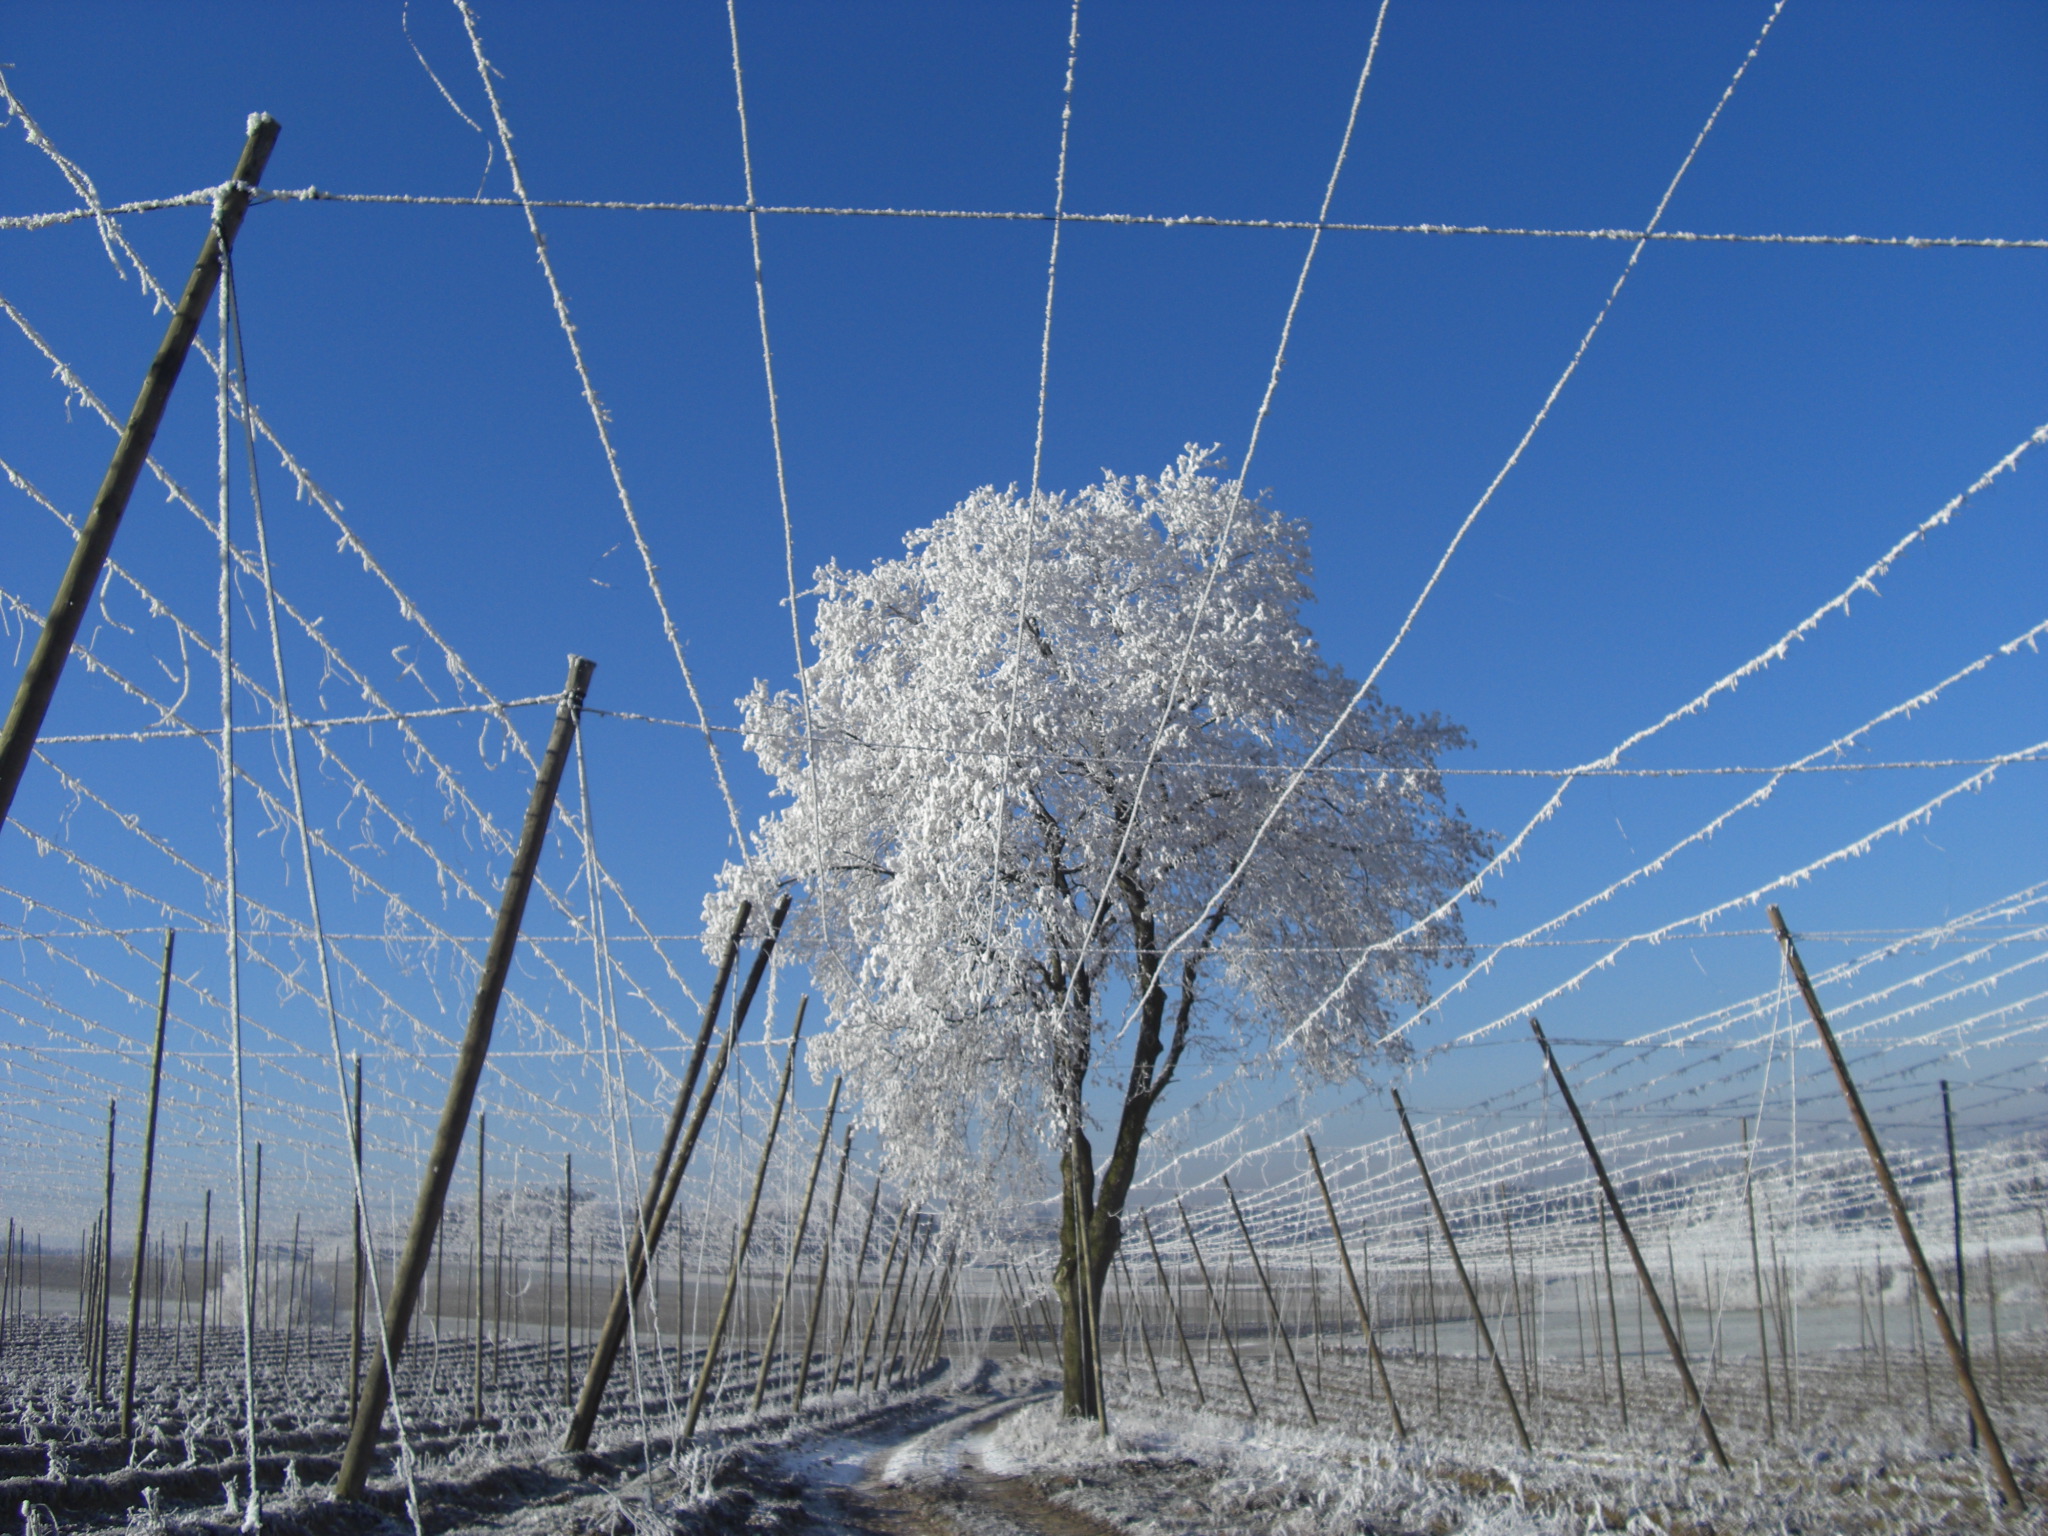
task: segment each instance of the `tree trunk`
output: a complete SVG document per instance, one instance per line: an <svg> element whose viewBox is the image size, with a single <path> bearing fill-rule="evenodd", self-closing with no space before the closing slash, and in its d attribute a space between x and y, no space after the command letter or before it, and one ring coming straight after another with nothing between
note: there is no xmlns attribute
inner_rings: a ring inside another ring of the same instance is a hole
<svg viewBox="0 0 2048 1536"><path fill-rule="evenodd" d="M1111 1264L1121 1240L1121 1215L1095 1203L1095 1177L1090 1145L1085 1136L1077 1138L1080 1163L1077 1177L1073 1168L1074 1147L1062 1159L1063 1188L1060 1255L1052 1282L1061 1307L1062 1414L1067 1417L1098 1418L1102 1408L1097 1396L1098 1369L1093 1350L1098 1345L1101 1302ZM1075 1241L1077 1201L1085 1228L1088 1285L1085 1291L1075 1284L1081 1257ZM1099 1321L1095 1330L1087 1326L1091 1317Z"/></svg>

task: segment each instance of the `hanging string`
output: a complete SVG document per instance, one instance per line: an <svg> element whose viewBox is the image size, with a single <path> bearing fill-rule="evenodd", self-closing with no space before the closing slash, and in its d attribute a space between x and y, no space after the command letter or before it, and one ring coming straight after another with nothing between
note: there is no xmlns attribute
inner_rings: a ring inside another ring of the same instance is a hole
<svg viewBox="0 0 2048 1536"><path fill-rule="evenodd" d="M244 1432L248 1464L248 1498L241 1529L260 1530L260 1492L257 1485L257 1417L254 1366L255 1287L247 1169L246 1091L240 996L240 949L234 780L232 636L229 443L230 400L226 369L218 375L216 395L217 457L218 601L221 741L218 749L219 781L223 821L225 910L222 924L226 939L228 1032L232 1054L232 1087L236 1152L238 1233L242 1272ZM218 324L224 355L230 330L228 286L221 284L218 301ZM219 245L219 209L217 202L214 220Z"/></svg>
<svg viewBox="0 0 2048 1536"><path fill-rule="evenodd" d="M376 1254L361 1164L354 1145L360 1129L355 1125L340 1034L331 961L320 901L284 660L258 463L239 299L231 254L222 250L222 291L233 344L232 360L223 345L222 391L226 391L231 372L241 401L251 505L276 690L276 705L291 794L293 823L297 831L321 992L320 1000L328 1031L339 1115L363 1252ZM399 1466L407 1488L407 1508L416 1536L425 1536L414 1473L414 1457L410 1447L389 1336L382 1323L385 1304L375 1262L366 1265L377 1338L392 1389L390 1402L399 1441ZM225 501L222 510L223 542L227 536Z"/></svg>

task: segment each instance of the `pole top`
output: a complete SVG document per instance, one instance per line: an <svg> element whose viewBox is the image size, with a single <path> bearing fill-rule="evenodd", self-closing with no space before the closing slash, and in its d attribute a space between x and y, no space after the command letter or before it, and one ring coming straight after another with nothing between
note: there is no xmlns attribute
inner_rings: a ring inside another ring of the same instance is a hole
<svg viewBox="0 0 2048 1536"><path fill-rule="evenodd" d="M568 656L569 670L564 692L566 701L572 709L580 712L596 665L596 661L572 653Z"/></svg>

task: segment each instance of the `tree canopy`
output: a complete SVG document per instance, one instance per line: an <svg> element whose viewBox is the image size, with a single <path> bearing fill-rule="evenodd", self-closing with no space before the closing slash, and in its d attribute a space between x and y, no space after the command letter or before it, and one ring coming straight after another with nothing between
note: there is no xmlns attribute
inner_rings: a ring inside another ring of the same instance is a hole
<svg viewBox="0 0 2048 1536"><path fill-rule="evenodd" d="M1436 760L1467 741L1459 726L1367 697L1294 794L1223 901L1211 904L1294 769L1357 687L1321 654L1302 617L1311 575L1306 528L1216 478L1213 455L1191 447L1156 479L1111 477L1072 496L980 489L866 573L829 565L817 571L814 653L800 691L755 690L742 701L747 743L787 803L760 822L751 859L728 865L706 907L706 932L721 932L741 895L766 912L774 885L801 887L780 953L808 963L833 1020L811 1049L818 1069L844 1071L902 1179L960 1198L1058 1147L1092 1061L1118 1041L1150 1056L1126 1087L1150 1109L1199 1033L1209 1049L1256 1050L1287 1031L1290 1060L1312 1077L1340 1079L1380 1050L1400 1008L1427 1000L1430 970L1463 950L1456 909L1346 975L1361 952L1442 906L1484 852L1483 839L1445 799Z"/></svg>

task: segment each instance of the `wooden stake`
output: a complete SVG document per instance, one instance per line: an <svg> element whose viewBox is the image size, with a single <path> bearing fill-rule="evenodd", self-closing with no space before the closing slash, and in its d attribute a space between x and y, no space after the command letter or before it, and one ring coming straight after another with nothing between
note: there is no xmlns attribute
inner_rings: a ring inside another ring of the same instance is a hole
<svg viewBox="0 0 2048 1536"><path fill-rule="evenodd" d="M1459 1254L1451 1228L1398 1090L1389 1089L1441 1233L1472 1312L1475 1331L1483 1343L1500 1391L1508 1407L1520 1446L1526 1454L1533 1451L1517 1400L1486 1323L1478 1294Z"/></svg>
<svg viewBox="0 0 2048 1536"><path fill-rule="evenodd" d="M794 1062L808 1001L807 996L799 1001L774 1107L763 1140L762 1149L725 1291L688 1406L678 1443L687 1444L694 1435L734 1301L793 1074Z"/></svg>
<svg viewBox="0 0 2048 1536"><path fill-rule="evenodd" d="M84 524L0 734L0 828L4 825L82 621L88 610L129 501L190 348L217 288L224 251L231 247L280 129L268 114L254 114L248 121L248 136L230 182L220 196L192 272L174 310Z"/></svg>
<svg viewBox="0 0 2048 1536"><path fill-rule="evenodd" d="M1246 1247L1255 1274L1265 1298L1271 1322L1285 1352L1311 1425L1318 1424L1317 1415L1269 1280L1227 1176L1221 1179L1234 1218Z"/></svg>
<svg viewBox="0 0 2048 1536"><path fill-rule="evenodd" d="M1237 1378L1252 1417L1257 1418L1259 1410L1248 1381L1223 1305L1218 1299L1183 1203L1176 1198L1176 1207L1198 1269L1206 1295L1218 1324Z"/></svg>
<svg viewBox="0 0 2048 1536"><path fill-rule="evenodd" d="M857 1362L854 1390L859 1393L864 1383L866 1367L884 1299L888 1289L888 1281L906 1221L912 1218L912 1208L907 1205L899 1209L899 1214L885 1258L883 1269L878 1278L876 1295L864 1330ZM837 1387L837 1368L833 1385Z"/></svg>
<svg viewBox="0 0 2048 1536"><path fill-rule="evenodd" d="M354 1500L362 1495L392 1386L388 1372L395 1369L403 1352L406 1324L414 1311L489 1047L496 1016L546 832L594 664L572 656L567 681L522 828L518 850L510 868L472 1009L420 1188L407 1241L396 1270L382 1326L383 1348L373 1354L335 1487L338 1499Z"/></svg>
<svg viewBox="0 0 2048 1536"><path fill-rule="evenodd" d="M1365 1297L1353 1268L1350 1256L1316 1150L1311 1138L1304 1132L1304 1141L1331 1228L1343 1272L1357 1312L1372 1364L1389 1406L1397 1439L1405 1439L1407 1433L1370 1316Z"/></svg>
<svg viewBox="0 0 2048 1536"><path fill-rule="evenodd" d="M817 1147L807 1180L799 1216L778 1294L766 1331L761 1352L761 1361L750 1412L759 1415L765 1394L780 1328L793 1280L812 1205L816 1183L827 1147L841 1087L841 1080L835 1077L824 1113Z"/></svg>
<svg viewBox="0 0 2048 1536"><path fill-rule="evenodd" d="M563 1446L573 1453L587 1449L601 1403L645 1279L651 1254L657 1251L676 1195L723 1077L734 1045L770 961L791 901L787 893L780 898L741 992L736 999L731 1020L680 1145L676 1145L684 1110L696 1081L751 908L743 902L730 934L713 992L709 996L691 1058L672 1111L636 1229L630 1234L627 1267L593 1347L590 1363Z"/></svg>
<svg viewBox="0 0 2048 1536"><path fill-rule="evenodd" d="M827 1229L820 1251L819 1268L809 1312L804 1344L792 1397L791 1412L795 1413L801 1410L806 1392L826 1288L832 1251L850 1156L853 1125L849 1122L844 1133L842 1152L831 1200Z"/></svg>
<svg viewBox="0 0 2048 1536"><path fill-rule="evenodd" d="M203 1384L205 1379L205 1356L211 1246L210 1227L212 1190L205 1190L199 1290L195 1377L197 1383Z"/></svg>
<svg viewBox="0 0 2048 1536"><path fill-rule="evenodd" d="M1601 1155L1538 1020L1532 1015L1529 1022L1565 1105L1581 1137L1598 1182L1635 1269L1642 1296L1650 1305L1678 1371L1688 1404L1693 1408L1717 1465L1726 1471L1730 1465L1706 1404L1692 1374L1686 1352L1670 1320L1625 1215Z"/></svg>
<svg viewBox="0 0 2048 1536"><path fill-rule="evenodd" d="M146 1250L160 1092L175 939L174 931L167 929L164 943L148 1105L146 1113L143 1161L139 1188L135 1267L130 1277L128 1323L120 1417L120 1438L127 1439L132 1435L134 1387L139 1336L142 1271L142 1257Z"/></svg>
<svg viewBox="0 0 2048 1536"><path fill-rule="evenodd" d="M2020 1489L2008 1464L1995 1427L1975 1383L1968 1358L1943 1305L1933 1275L1832 1030L1818 1000L1778 906L1771 905L1769 915L1797 985L1826 1050L1897 1227L1953 1365L1983 1447L1990 1460L1994 1477L2014 1513L2025 1508Z"/></svg>

